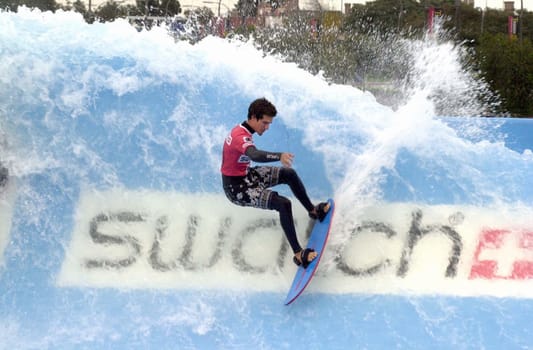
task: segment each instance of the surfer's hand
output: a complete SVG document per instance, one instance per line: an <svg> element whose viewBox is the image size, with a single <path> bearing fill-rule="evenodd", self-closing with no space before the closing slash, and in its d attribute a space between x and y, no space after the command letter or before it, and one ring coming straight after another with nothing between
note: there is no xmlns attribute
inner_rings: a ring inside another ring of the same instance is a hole
<svg viewBox="0 0 533 350"><path fill-rule="evenodd" d="M294 155L290 153L283 153L281 154L281 158L280 160L283 165L284 166L289 168L292 167L292 163L293 161Z"/></svg>

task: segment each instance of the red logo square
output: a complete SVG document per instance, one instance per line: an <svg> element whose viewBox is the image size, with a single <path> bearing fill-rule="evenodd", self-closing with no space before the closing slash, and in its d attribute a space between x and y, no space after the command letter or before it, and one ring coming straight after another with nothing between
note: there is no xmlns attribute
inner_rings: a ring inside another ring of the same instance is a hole
<svg viewBox="0 0 533 350"><path fill-rule="evenodd" d="M481 278L486 279L528 279L533 278L533 232L524 230L513 231L505 229L486 229L481 232L479 242L474 254L474 258L469 279Z"/></svg>

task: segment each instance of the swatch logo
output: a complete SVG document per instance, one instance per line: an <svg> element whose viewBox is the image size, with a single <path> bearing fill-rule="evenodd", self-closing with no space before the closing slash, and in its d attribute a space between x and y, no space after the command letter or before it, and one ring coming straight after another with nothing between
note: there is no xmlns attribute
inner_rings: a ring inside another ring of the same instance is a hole
<svg viewBox="0 0 533 350"><path fill-rule="evenodd" d="M181 289L229 289L286 292L296 269L276 212L232 205L222 194L192 194L117 190L109 192L83 194L76 212L76 223L58 280L60 286ZM454 205L431 206L408 203L384 203L352 212L353 217L336 217L333 222L330 239L311 289L327 293L414 294L476 296L487 295L533 298L533 223L527 220L532 216L504 217L488 209ZM304 209L295 200L293 206L300 242L305 245L309 221Z"/></svg>

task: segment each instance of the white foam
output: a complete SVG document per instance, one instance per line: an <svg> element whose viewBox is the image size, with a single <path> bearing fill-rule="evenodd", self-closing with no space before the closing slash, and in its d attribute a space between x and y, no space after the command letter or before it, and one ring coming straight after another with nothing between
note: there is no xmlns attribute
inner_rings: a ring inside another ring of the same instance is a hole
<svg viewBox="0 0 533 350"><path fill-rule="evenodd" d="M138 32L124 20L103 24L87 25L78 14L68 12L44 13L21 8L18 14L2 13L0 19L2 26L10 29L2 37L11 52L2 56L2 76L9 77L10 91L19 89L25 92L11 109L34 105L45 110L46 124L54 135L70 135L70 125L63 115L55 115L58 110L71 117L99 117L90 115L100 92L110 90L114 95L103 118L115 137L127 137L136 125L143 125L145 130L143 142L156 141L172 154L191 150L202 155L211 174L217 174L220 154L220 141L228 131L224 123L231 119L236 123L244 118L247 102L263 94L275 103L284 124L303 133L302 143L311 151L324 156L324 166L333 188L339 189L337 196L342 208L355 207L362 202L366 204L381 196L380 189L384 169L394 170L399 150L406 149L418 157L438 165L455 164L475 158L471 166L469 161L457 176L467 179L492 159L489 151L482 146L466 142L434 117L437 112L432 96L439 95L449 99L450 108L464 114L479 114L481 107L471 92L481 85L460 64L462 49L447 42L442 43L431 40L412 42L414 86L407 101L396 111L377 103L371 94L349 86L330 84L320 77L301 70L294 63L285 63L256 49L253 44L208 37L194 45L174 41L163 28ZM176 95L168 98L176 100L173 111L162 117L171 131L169 135L157 134L145 119L145 105L129 110L120 105L121 98L129 94L157 88L163 84L176 84ZM47 150L47 144L33 135L22 135L33 139L34 149L20 152L29 146L21 143L17 157L23 159L33 159L31 166L36 171L53 167L68 167L70 160ZM75 143L75 151L99 173L104 174L113 186L120 185L112 166L102 161L98 154L82 143ZM223 92L206 100L196 94L207 86ZM475 190L487 197L496 186L490 179ZM233 102L242 103L242 115L227 115L225 109L234 109ZM150 166L158 166L147 150L142 161ZM220 114L209 113L203 104L220 106ZM495 146L506 157L513 156L502 144ZM68 138L61 141L67 150L74 146ZM58 99L53 90L54 84L61 87ZM504 196L506 191L499 191L493 197ZM122 65L114 66L113 59L119 59ZM83 168L78 166L71 169L83 173ZM468 109L462 101L468 99Z"/></svg>

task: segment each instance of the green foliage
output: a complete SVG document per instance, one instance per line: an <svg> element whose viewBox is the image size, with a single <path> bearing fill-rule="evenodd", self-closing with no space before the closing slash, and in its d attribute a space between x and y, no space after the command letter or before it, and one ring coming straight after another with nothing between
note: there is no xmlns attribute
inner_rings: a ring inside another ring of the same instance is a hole
<svg viewBox="0 0 533 350"><path fill-rule="evenodd" d="M485 11L483 23L483 33L493 34L499 34L499 33L503 34L507 33L508 18L508 14L503 11L489 9Z"/></svg>
<svg viewBox="0 0 533 350"><path fill-rule="evenodd" d="M215 16L211 9L207 7L202 7L200 8L196 8L192 11L186 11L185 14L188 17L190 21L192 21L196 23L200 26L207 26L211 23Z"/></svg>
<svg viewBox="0 0 533 350"><path fill-rule="evenodd" d="M408 62L402 59L405 48L403 39L395 34L380 31L361 33L336 26L320 26L316 29L317 14L298 12L286 17L283 27L271 28L264 28L256 31L255 38L257 45L266 51L282 56L285 60L298 63L301 67L314 74L322 73L328 80L337 83L358 85L358 82L368 78L389 81L398 79L406 74ZM318 23L328 23L327 16L318 18Z"/></svg>
<svg viewBox="0 0 533 350"><path fill-rule="evenodd" d="M383 32L399 32L406 31L410 32L414 29L419 30L423 29L425 25L425 14L424 5L414 0L379 0L363 5L354 6L351 12L346 17L345 26L351 30L359 33L376 32L378 29Z"/></svg>
<svg viewBox="0 0 533 350"><path fill-rule="evenodd" d="M252 17L256 16L257 12L258 2L257 0L238 0L237 4L235 5L235 9L239 15L239 16L243 18Z"/></svg>
<svg viewBox="0 0 533 350"><path fill-rule="evenodd" d="M0 0L0 9L7 9L12 11L16 11L19 6L25 6L31 8L37 8L43 11L56 11L59 7L55 0Z"/></svg>
<svg viewBox="0 0 533 350"><path fill-rule="evenodd" d="M71 6L72 6L71 9L77 12L85 15L87 13L87 9L84 3L80 0L76 0Z"/></svg>
<svg viewBox="0 0 533 350"><path fill-rule="evenodd" d="M517 39L510 40L507 35L500 34L494 35L485 34L481 39L478 53L478 57L480 64L480 68L486 80L490 82L492 87L502 96L505 110L512 111L514 115L521 116L533 116L533 46L529 38L520 43Z"/></svg>
<svg viewBox="0 0 533 350"><path fill-rule="evenodd" d="M99 22L104 22L113 21L117 18L124 18L128 15L126 7L120 6L116 1L110 0L103 4L99 6L95 11L95 15Z"/></svg>
<svg viewBox="0 0 533 350"><path fill-rule="evenodd" d="M184 26L185 30L184 32L178 31L172 33L176 39L181 40L188 41L191 43L195 43L201 40L207 36L214 33L216 30L216 23L214 14L210 8L206 7L199 8L196 8L191 11L189 10L185 11L186 21Z"/></svg>
<svg viewBox="0 0 533 350"><path fill-rule="evenodd" d="M160 16L164 17L177 15L177 14L181 13L181 9L180 4L177 0L136 0L137 7L142 14L149 16Z"/></svg>
<svg viewBox="0 0 533 350"><path fill-rule="evenodd" d="M286 16L283 28L259 28L254 35L256 44L268 52L279 55L288 61L295 62L305 69L315 74L320 72L328 81L354 85L371 90L378 95L385 86L399 86L413 79L410 71L412 55L408 53L409 47L404 39L422 39L426 35L427 19L427 7L432 6L438 7L442 16L436 20L443 27L439 29L439 40L453 41L457 45L465 48L463 60L464 70L481 79L479 86L473 86L471 95L487 105L487 112L509 113L516 116L533 116L533 54L531 50L533 13L525 11L522 15L522 41L519 35L511 41L507 34L508 14L503 11L491 10L484 11L453 0L444 1L432 0L421 1L409 0L377 0L363 5L354 5L351 12L345 16L342 25L322 26L317 33L310 24L313 18L318 18L321 23L327 23L322 14L302 12ZM494 93L498 94L501 100L499 110L494 109L498 102L494 100ZM435 97L445 104L447 100L437 93ZM377 82L377 86L365 86L366 81ZM462 99L456 96L460 104L469 99L470 95ZM486 91L487 84L492 91Z"/></svg>

